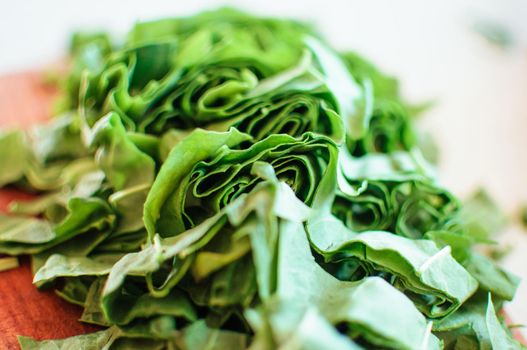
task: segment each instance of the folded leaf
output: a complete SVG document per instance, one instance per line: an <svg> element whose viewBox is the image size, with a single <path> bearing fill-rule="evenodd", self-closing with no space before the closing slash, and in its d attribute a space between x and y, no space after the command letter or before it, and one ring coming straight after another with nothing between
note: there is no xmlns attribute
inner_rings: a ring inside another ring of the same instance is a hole
<svg viewBox="0 0 527 350"><path fill-rule="evenodd" d="M174 235L201 222L206 218L212 216L237 197L250 191L262 178L250 172L254 162L266 162L272 166L277 177L291 186L299 198L307 204L313 206L319 206L333 198L330 187L334 180L337 158L337 149L333 142L325 137L308 133L301 139L296 139L286 135L273 135L245 149L238 150L223 146L208 154L190 153L200 144L206 144L206 139L211 137L214 133L196 132L175 146L158 175L145 205L145 220L151 236L155 231L164 237ZM192 154L196 163L191 169L180 166Z"/></svg>
<svg viewBox="0 0 527 350"><path fill-rule="evenodd" d="M155 174L155 163L153 159L139 150L128 136L116 113L108 115L100 120L93 128L91 138L89 141L90 146L97 148L95 159L112 185L117 191L140 185L150 185L153 181Z"/></svg>
<svg viewBox="0 0 527 350"><path fill-rule="evenodd" d="M311 221L308 225L309 236L314 248L324 257L325 261L337 265L328 267L342 280L354 280L363 276L381 276L387 278L397 288L407 295L415 304L418 309L430 318L443 317L454 312L458 308L475 292L478 285L476 281L450 254L449 247L439 250L434 243L428 240L412 240L381 231L369 231L358 234L345 228L340 222L330 217L326 217Z"/></svg>
<svg viewBox="0 0 527 350"><path fill-rule="evenodd" d="M0 252L15 255L32 253L30 254L38 253L56 246L73 238L84 234L91 235L94 231L103 232L113 227L115 220L115 216L107 204L103 201L97 198L81 199L83 198L72 198L67 205L68 213L64 219L57 225L53 227L48 222L37 219L29 218L22 218L0 217L0 224L5 230L0 237Z"/></svg>
<svg viewBox="0 0 527 350"><path fill-rule="evenodd" d="M158 232L156 222L160 217L161 211L165 203L177 188L179 184L185 180L185 176L190 172L195 164L214 155L218 150L224 146L231 147L250 139L248 136L232 129L225 133L216 133L208 132L198 129L173 148L160 170L153 184L145 203L144 210L144 223L151 238Z"/></svg>
<svg viewBox="0 0 527 350"><path fill-rule="evenodd" d="M468 258L463 264L467 270L479 283L480 289L491 293L494 297L496 301L497 298L510 301L512 300L520 282L519 278L511 273L503 270L488 258L473 251Z"/></svg>
<svg viewBox="0 0 527 350"><path fill-rule="evenodd" d="M281 228L278 267L277 296L289 302L298 302L316 306L325 317L334 325L343 325L347 335L354 339L360 339L374 346L379 346L398 349L439 349L439 341L432 335L426 320L413 304L411 300L380 278L372 277L356 282L339 281L321 268L315 261L311 254L305 230L302 225L284 221Z"/></svg>
<svg viewBox="0 0 527 350"><path fill-rule="evenodd" d="M429 231L438 230L449 227L449 221L457 214L459 205L456 199L448 192L425 181L410 180L406 181L374 180L368 180L364 178L346 182L359 190L355 193L338 192L332 211L347 226L354 231L385 230L410 238L420 238Z"/></svg>
<svg viewBox="0 0 527 350"><path fill-rule="evenodd" d="M11 132L6 132L0 133L0 159L2 160L0 163L0 188L8 184L13 183L21 179L25 173L28 163L28 150L23 132L19 131L15 131Z"/></svg>
<svg viewBox="0 0 527 350"><path fill-rule="evenodd" d="M445 342L446 348L461 348L461 346L471 346L478 349L524 349L526 348L517 341L512 339L511 335L502 322L498 320L490 294L487 297L479 297L473 299L464 305L459 311L440 321L434 323L434 330Z"/></svg>

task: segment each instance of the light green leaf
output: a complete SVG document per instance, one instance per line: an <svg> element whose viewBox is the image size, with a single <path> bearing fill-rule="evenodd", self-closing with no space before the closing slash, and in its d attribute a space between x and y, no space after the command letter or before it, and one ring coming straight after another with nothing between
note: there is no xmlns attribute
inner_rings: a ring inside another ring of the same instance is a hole
<svg viewBox="0 0 527 350"><path fill-rule="evenodd" d="M8 184L13 183L21 179L24 175L27 169L29 162L29 153L27 147L26 139L24 133L21 131L14 131L10 132L0 132L0 188Z"/></svg>

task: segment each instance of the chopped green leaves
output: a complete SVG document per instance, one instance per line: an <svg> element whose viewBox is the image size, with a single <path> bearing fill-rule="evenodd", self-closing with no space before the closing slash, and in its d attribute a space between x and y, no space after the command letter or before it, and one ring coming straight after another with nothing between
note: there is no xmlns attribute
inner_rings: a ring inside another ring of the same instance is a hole
<svg viewBox="0 0 527 350"><path fill-rule="evenodd" d="M0 186L11 185L40 195L35 201L11 203L11 215L0 216L0 254L31 254L35 286L55 289L59 296L84 308L81 321L105 327L102 331L61 340L19 339L22 349L286 349L520 349L496 314L514 296L519 280L473 249L476 244L488 244L504 223L503 216L482 191L464 204L437 183L434 167L424 158L432 152L412 123L417 109L401 99L396 81L356 54L335 52L310 26L290 20L254 17L234 10L222 9L184 18L172 18L136 24L123 42L116 44L104 33L76 34L71 41L71 73L60 83L63 94L59 107L65 114L29 132L14 131L0 134ZM17 258L0 257L0 270L12 267Z"/></svg>

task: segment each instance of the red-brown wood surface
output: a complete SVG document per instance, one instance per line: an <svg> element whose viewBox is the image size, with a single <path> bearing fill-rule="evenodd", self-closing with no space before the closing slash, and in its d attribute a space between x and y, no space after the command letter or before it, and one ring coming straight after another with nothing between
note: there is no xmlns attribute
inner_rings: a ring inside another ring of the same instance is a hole
<svg viewBox="0 0 527 350"><path fill-rule="evenodd" d="M32 278L28 258L23 258L19 268L8 271L0 272L0 350L18 349L17 335L31 336L40 339L62 338L94 331L95 328L78 322L82 309L77 306L70 304L59 298L51 291L39 291L31 285ZM26 73L0 77L0 128L26 127L31 124L44 121L49 117L49 112L54 91L44 85L37 73ZM13 190L0 190L0 211L5 211L9 202L14 199L26 199L30 197Z"/></svg>

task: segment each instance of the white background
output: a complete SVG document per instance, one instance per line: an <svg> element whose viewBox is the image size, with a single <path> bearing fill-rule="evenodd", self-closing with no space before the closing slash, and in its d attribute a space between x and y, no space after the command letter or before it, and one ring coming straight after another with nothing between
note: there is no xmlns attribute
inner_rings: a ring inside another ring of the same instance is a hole
<svg viewBox="0 0 527 350"><path fill-rule="evenodd" d="M400 77L404 93L411 101L436 100L437 106L425 116L424 127L432 132L441 145L441 177L444 185L458 195L465 195L478 186L485 186L512 218L521 203L527 203L527 26L527 2L523 0L444 0L440 1L400 0L339 1L335 0L297 1L286 0L242 1L117 1L20 0L0 2L0 74L41 67L58 59L64 54L69 32L76 29L107 29L119 36L136 21L165 16L183 15L228 4L266 15L291 16L314 22L338 48L352 48L367 56L387 71ZM527 280L527 234L517 224L502 236L502 240L516 248L503 262L507 267ZM477 20L496 21L509 28L517 43L511 50L500 50L488 44L471 29ZM527 285L522 283L515 301L508 306L508 311L516 323L527 324Z"/></svg>

